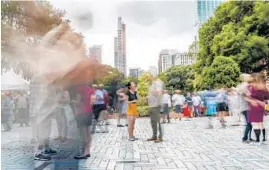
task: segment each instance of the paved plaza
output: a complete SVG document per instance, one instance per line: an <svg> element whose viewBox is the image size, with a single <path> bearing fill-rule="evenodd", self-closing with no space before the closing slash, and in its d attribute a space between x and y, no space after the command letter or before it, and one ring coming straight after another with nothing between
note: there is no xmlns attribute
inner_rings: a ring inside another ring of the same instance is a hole
<svg viewBox="0 0 269 170"><path fill-rule="evenodd" d="M215 129L206 129L207 118L195 118L188 121L174 121L170 124L163 124L164 134L164 143L147 142L146 139L151 137L151 128L148 118L139 118L136 124L135 136L140 139L134 142L127 141L127 127L122 128L116 127L116 120L110 120L109 133L105 134L95 134L93 138L93 142L91 154L91 159L77 161L72 158L77 154L77 143L74 139L65 144L60 144L52 140L52 146L60 152L49 162L33 161L33 154L36 147L30 141L31 128L20 128L14 127L11 132L2 132L2 150L1 161L3 170L24 170L28 169L45 170L76 170L74 169L84 170L88 169L95 170L109 169L122 170L120 169L131 170L170 169L189 170L235 170L239 169L246 170L269 170L269 143L265 143L259 146L242 143L241 138L243 133L244 123L240 126L229 126L225 129L221 129L218 125L215 119ZM57 135L54 129L52 139ZM54 122L53 129L57 128ZM231 117L227 122L232 122ZM266 127L269 127L267 122Z"/></svg>

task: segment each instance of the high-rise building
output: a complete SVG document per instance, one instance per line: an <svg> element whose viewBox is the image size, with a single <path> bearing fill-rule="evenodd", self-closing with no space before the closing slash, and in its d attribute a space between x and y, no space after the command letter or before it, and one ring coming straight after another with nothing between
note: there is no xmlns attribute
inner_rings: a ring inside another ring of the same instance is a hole
<svg viewBox="0 0 269 170"><path fill-rule="evenodd" d="M142 73L142 70L139 68L129 68L129 76L132 77L138 78Z"/></svg>
<svg viewBox="0 0 269 170"><path fill-rule="evenodd" d="M155 66L151 66L149 67L149 71L153 76L157 76L158 72L157 67Z"/></svg>
<svg viewBox="0 0 269 170"><path fill-rule="evenodd" d="M120 72L124 73L125 76L126 74L126 39L126 27L124 23L122 22L122 18L120 17L118 17L118 24L117 37L114 38L114 62L115 68L117 68Z"/></svg>
<svg viewBox="0 0 269 170"><path fill-rule="evenodd" d="M165 49L161 51L159 55L158 69L159 73L160 73L165 71L173 66L174 66L174 61L173 54L178 53L176 52L178 51L169 49Z"/></svg>
<svg viewBox="0 0 269 170"><path fill-rule="evenodd" d="M201 25L206 21L212 16L214 12L217 7L223 0L198 0L196 1L197 9L197 18L198 20L197 23L199 27Z"/></svg>
<svg viewBox="0 0 269 170"><path fill-rule="evenodd" d="M189 56L188 53L184 52L186 53L177 53L173 54L174 65L189 65L193 64L196 60L196 57L194 56Z"/></svg>
<svg viewBox="0 0 269 170"><path fill-rule="evenodd" d="M100 63L102 63L102 46L100 45L95 45L89 48L89 56L93 57Z"/></svg>

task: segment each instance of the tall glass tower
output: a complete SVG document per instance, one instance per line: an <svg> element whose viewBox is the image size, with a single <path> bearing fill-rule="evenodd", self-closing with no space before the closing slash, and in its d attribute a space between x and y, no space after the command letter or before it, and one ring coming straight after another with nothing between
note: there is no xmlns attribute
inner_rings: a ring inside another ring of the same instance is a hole
<svg viewBox="0 0 269 170"><path fill-rule="evenodd" d="M197 2L197 20L198 18L197 24L200 26L201 25L211 17L214 12L216 8L222 1L223 0L199 0L195 1Z"/></svg>

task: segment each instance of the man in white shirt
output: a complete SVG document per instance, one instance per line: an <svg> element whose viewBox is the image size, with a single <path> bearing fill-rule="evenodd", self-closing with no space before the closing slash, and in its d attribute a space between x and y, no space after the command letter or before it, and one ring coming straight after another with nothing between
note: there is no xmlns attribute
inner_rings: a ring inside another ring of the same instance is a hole
<svg viewBox="0 0 269 170"><path fill-rule="evenodd" d="M200 107L202 102L202 101L199 95L196 94L198 93L194 93L192 98L194 109L195 118L196 117L200 117L201 115Z"/></svg>
<svg viewBox="0 0 269 170"><path fill-rule="evenodd" d="M159 80L154 80L152 83L152 84L149 89L148 94L149 115L151 120L151 124L153 133L153 136L147 141L162 142L163 133L162 130L160 122L160 111L162 96L163 82ZM157 134L158 130L159 129L159 136L157 139ZM159 125L159 128L158 127Z"/></svg>
<svg viewBox="0 0 269 170"><path fill-rule="evenodd" d="M163 123L167 122L165 121L165 117L167 117L167 120L169 124L170 122L170 116L169 116L171 105L171 96L169 95L167 90L164 90L162 100L162 109L163 119Z"/></svg>
<svg viewBox="0 0 269 170"><path fill-rule="evenodd" d="M181 121L182 115L182 108L184 104L186 99L185 98L184 96L180 94L182 92L179 90L175 90L175 93L172 97L173 104L174 106L174 110L177 115L178 113L178 117Z"/></svg>

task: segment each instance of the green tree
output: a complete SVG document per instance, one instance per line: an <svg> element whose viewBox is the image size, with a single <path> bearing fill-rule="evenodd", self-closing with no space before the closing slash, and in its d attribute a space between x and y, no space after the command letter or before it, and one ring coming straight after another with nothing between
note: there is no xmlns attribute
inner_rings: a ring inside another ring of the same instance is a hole
<svg viewBox="0 0 269 170"><path fill-rule="evenodd" d="M1 61L2 67L1 72L8 69L13 68L16 73L22 72L25 79L30 79L32 72L29 63L22 58L20 58L22 51L18 51L18 45L21 46L22 42L25 47L30 47L37 45L42 37L50 31L56 25L61 22L62 18L65 14L65 12L61 10L55 8L47 1L41 1L37 2L29 1L1 1L1 46L2 44L1 53L2 54Z"/></svg>
<svg viewBox="0 0 269 170"><path fill-rule="evenodd" d="M187 65L189 66L176 66L172 67L165 72L165 74L167 78L167 85L166 85L168 88L173 87L173 89L179 89L184 92L189 92L194 90L194 86L193 82L194 76L193 66L191 65Z"/></svg>
<svg viewBox="0 0 269 170"><path fill-rule="evenodd" d="M97 84L104 84L105 87L110 88L110 87L119 85L120 83L124 78L124 74L122 73L117 69L113 67L108 65L104 65L106 71L106 75L103 77L101 77L98 79L96 81Z"/></svg>
<svg viewBox="0 0 269 170"><path fill-rule="evenodd" d="M201 82L199 89L204 89L208 87L217 88L219 88L223 86L232 87L236 86L239 83L240 79L240 70L237 63L231 58L222 56L217 56L214 60L211 66L203 70Z"/></svg>
<svg viewBox="0 0 269 170"><path fill-rule="evenodd" d="M127 77L123 79L122 79L120 83L123 85L125 85L129 82L135 82L133 83L138 84L138 78L134 77L130 76L132 77Z"/></svg>
<svg viewBox="0 0 269 170"><path fill-rule="evenodd" d="M268 63L269 59L268 54L269 56L269 30L268 22L269 8L269 3L260 1L230 1L221 4L217 9L214 14L199 30L199 52L198 61L195 69L197 73L202 72L204 68L209 67L216 56L223 56L230 57L238 63L242 72L246 72L248 73L256 70L259 68L263 68L267 65L260 62L265 60L264 63Z"/></svg>
<svg viewBox="0 0 269 170"><path fill-rule="evenodd" d="M166 72L160 72L162 73L158 74L157 78L161 80L161 82L162 80L165 86L169 83L168 82L167 77L165 73Z"/></svg>
<svg viewBox="0 0 269 170"><path fill-rule="evenodd" d="M139 76L138 81L138 93L140 97L146 97L148 94L148 89L150 86L152 82L154 77L149 73L147 72L145 72Z"/></svg>

